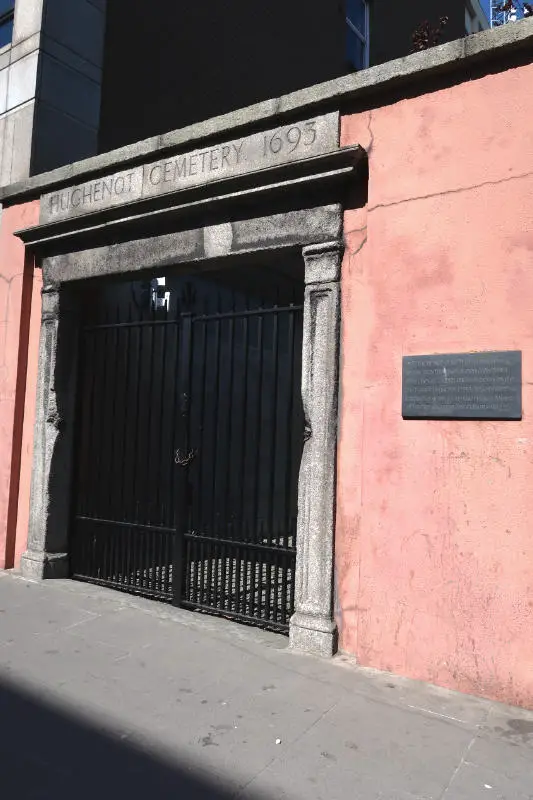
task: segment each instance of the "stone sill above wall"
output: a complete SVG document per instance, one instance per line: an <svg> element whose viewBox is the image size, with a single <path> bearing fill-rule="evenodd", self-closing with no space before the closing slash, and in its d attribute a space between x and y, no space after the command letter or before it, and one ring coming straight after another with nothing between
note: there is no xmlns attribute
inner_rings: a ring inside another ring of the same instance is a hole
<svg viewBox="0 0 533 800"><path fill-rule="evenodd" d="M0 188L0 202L8 204L37 197L46 191L101 175L110 170L144 162L151 158L177 152L208 141L212 142L237 132L241 135L279 121L314 113L323 108L334 106L338 108L345 103L412 84L434 76L466 73L471 66L496 62L515 54L533 52L533 20L524 20L455 41L393 61L244 108L109 152L77 162L5 187Z"/></svg>

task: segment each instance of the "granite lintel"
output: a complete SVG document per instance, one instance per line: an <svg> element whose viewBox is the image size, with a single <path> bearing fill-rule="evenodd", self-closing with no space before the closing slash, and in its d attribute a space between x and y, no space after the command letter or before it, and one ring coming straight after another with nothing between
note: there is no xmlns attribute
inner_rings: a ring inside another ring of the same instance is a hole
<svg viewBox="0 0 533 800"><path fill-rule="evenodd" d="M313 186L338 184L350 178L365 155L361 147L338 150L336 163L348 164L352 160L352 165L308 174L297 177L219 194L203 196L197 199L189 199L182 203L175 204L178 194L188 196L189 192L172 193L171 198L174 202L170 205L154 205L142 200L124 206L107 209L99 213L75 217L55 223L48 223L16 231L15 234L27 245L37 247L48 243L78 239L89 234L96 234L114 227L118 233L126 228L157 220L174 219L200 212L208 206L211 212L218 206L223 207L250 199L266 197L275 193L294 191L300 188ZM249 173L243 178L250 179L255 173ZM170 199L167 194L159 200ZM219 188L221 184L210 184Z"/></svg>

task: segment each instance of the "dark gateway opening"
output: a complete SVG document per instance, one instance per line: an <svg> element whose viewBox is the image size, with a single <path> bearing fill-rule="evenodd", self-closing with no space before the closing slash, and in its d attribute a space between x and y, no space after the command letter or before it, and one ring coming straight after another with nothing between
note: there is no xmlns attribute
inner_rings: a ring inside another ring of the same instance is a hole
<svg viewBox="0 0 533 800"><path fill-rule="evenodd" d="M303 265L288 263L271 268L257 266L184 276L171 274L144 281L88 284L83 291L84 316L81 335L76 489L71 552L72 575L76 578L286 632L293 611L298 477L304 430L301 396Z"/></svg>

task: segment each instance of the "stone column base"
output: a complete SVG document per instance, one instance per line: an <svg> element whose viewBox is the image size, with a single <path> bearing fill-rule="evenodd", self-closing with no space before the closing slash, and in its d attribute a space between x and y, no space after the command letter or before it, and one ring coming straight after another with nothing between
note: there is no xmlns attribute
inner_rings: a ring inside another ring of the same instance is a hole
<svg viewBox="0 0 533 800"><path fill-rule="evenodd" d="M68 554L64 553L53 553L40 552L28 550L23 555L21 559L21 572L23 577L30 580L60 579L69 577L69 565Z"/></svg>
<svg viewBox="0 0 533 800"><path fill-rule="evenodd" d="M322 657L330 658L337 652L338 644L338 636L336 624L333 620L297 613L292 616L290 621L289 642L291 648Z"/></svg>

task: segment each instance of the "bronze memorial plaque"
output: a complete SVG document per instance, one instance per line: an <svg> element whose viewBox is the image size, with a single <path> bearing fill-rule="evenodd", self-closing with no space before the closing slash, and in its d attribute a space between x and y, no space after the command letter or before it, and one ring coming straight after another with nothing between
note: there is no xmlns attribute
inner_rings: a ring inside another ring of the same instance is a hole
<svg viewBox="0 0 533 800"><path fill-rule="evenodd" d="M403 357L402 404L402 416L406 419L453 419L520 420L522 416L522 351L502 351L461 354L410 356Z"/></svg>

